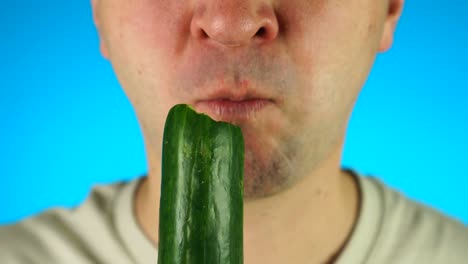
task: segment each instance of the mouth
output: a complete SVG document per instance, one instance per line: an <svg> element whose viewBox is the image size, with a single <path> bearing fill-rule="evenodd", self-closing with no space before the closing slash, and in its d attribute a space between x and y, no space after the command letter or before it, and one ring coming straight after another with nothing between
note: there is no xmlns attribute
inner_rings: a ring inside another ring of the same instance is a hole
<svg viewBox="0 0 468 264"><path fill-rule="evenodd" d="M218 121L223 121L238 124L254 119L262 110L271 104L273 104L272 100L260 98L253 98L237 100L228 99L222 98L217 99L203 100L196 102L194 106L197 111L204 113L208 115L214 119Z"/></svg>
<svg viewBox="0 0 468 264"><path fill-rule="evenodd" d="M194 108L199 112L207 114L212 118L218 121L222 121L232 123L238 125L255 120L262 111L269 106L273 106L276 102L273 92L251 86L252 80L244 79L238 82L228 84L225 80L218 80L216 85L210 86L197 90L199 92L203 91L193 103Z"/></svg>

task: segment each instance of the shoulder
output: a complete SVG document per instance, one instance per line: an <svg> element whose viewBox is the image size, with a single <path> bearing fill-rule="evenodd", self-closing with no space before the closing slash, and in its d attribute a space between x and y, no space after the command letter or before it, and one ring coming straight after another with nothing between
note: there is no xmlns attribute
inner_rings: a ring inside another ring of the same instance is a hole
<svg viewBox="0 0 468 264"><path fill-rule="evenodd" d="M99 253L94 251L93 245L97 243L106 243L117 240L116 235L112 228L112 219L113 203L117 194L128 183L120 182L116 184L96 186L85 201L78 207L69 209L57 208L46 211L38 215L21 221L15 224L0 227L0 263L10 264L23 263L57 263L61 260L68 259L73 263L93 263ZM102 246L110 250L119 250L110 243ZM81 261L72 261L77 259Z"/></svg>
<svg viewBox="0 0 468 264"><path fill-rule="evenodd" d="M381 219L374 245L374 249L370 259L375 258L369 263L461 263L468 258L468 227L464 225L459 221L453 218L449 217L430 207L410 199L401 193L387 186L377 179L370 177L362 180L365 188L374 188L380 197L381 215Z"/></svg>

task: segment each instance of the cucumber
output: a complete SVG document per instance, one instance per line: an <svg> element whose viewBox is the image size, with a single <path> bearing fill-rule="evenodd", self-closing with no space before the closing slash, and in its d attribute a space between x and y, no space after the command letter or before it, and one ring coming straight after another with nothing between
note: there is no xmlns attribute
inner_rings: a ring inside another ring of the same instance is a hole
<svg viewBox="0 0 468 264"><path fill-rule="evenodd" d="M197 113L187 105L176 105L169 112L164 129L162 163L162 181L160 203L158 259L158 264L243 264L243 182L244 142L242 133L240 128L231 124L223 122L216 122L206 115Z"/></svg>

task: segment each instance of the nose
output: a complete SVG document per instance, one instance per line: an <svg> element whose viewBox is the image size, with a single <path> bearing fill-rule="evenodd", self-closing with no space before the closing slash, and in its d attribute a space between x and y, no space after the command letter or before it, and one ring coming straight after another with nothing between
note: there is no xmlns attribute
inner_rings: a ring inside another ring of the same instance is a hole
<svg viewBox="0 0 468 264"><path fill-rule="evenodd" d="M254 43L258 45L270 42L277 38L279 28L277 18L273 7L263 3L256 3L259 1L245 0L208 0L196 7L191 23L191 34L195 39L217 45L228 47L236 47L250 45Z"/></svg>

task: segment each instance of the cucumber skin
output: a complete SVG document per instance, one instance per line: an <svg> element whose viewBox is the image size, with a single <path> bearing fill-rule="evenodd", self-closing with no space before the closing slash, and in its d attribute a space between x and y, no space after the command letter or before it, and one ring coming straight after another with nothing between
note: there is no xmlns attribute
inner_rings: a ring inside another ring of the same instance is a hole
<svg viewBox="0 0 468 264"><path fill-rule="evenodd" d="M244 144L242 132L239 127L223 122L216 122L206 115L197 113L187 105L176 105L169 112L164 130L162 168L162 177L159 224L158 264L243 264L243 196Z"/></svg>

